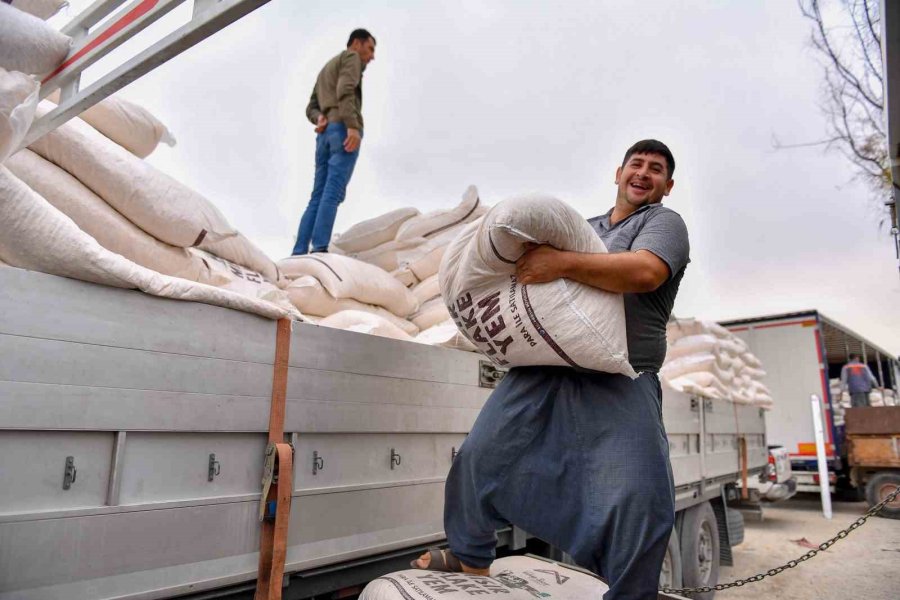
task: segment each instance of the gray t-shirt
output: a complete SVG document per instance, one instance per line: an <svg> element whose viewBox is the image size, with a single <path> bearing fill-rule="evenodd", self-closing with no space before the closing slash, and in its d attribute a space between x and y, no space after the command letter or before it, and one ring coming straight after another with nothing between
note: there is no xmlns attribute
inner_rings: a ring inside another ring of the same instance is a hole
<svg viewBox="0 0 900 600"><path fill-rule="evenodd" d="M680 283L687 265L690 261L688 232L685 223L679 214L658 203L642 207L610 228L609 221L612 209L605 215L587 220L599 235L610 253L634 251L644 249L650 251L669 266L670 278L652 293L624 293L624 300L629 361L633 368L638 371L658 372L666 356L666 325L672 310Z"/></svg>

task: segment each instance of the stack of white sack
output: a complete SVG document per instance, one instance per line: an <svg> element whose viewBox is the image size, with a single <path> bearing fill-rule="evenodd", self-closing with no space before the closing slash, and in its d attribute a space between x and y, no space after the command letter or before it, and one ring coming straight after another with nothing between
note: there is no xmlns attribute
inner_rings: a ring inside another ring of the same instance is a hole
<svg viewBox="0 0 900 600"><path fill-rule="evenodd" d="M548 244L563 250L594 253L607 252L604 244L582 216L560 200L547 196L528 196L503 201L492 208L480 221L469 224L449 246L440 265L439 284L445 305L463 336L496 364L502 366L551 365L571 366L637 377L628 361L623 300L623 296L564 279L533 285L521 285L517 282L515 262L525 253L527 243Z"/></svg>
<svg viewBox="0 0 900 600"><path fill-rule="evenodd" d="M461 203L452 209L435 211L423 215L413 208L398 209L358 224L347 231L335 237L330 248L339 253L348 255L390 272L405 285L409 287L425 280L437 273L442 258L449 245L467 224L476 220L487 212L488 208L483 205L474 186L470 186L464 194Z"/></svg>
<svg viewBox="0 0 900 600"><path fill-rule="evenodd" d="M40 6L48 3L35 0L19 0L13 5L0 1L0 68L32 75L42 75L49 74L60 66L70 52L72 41L70 37L58 31L35 15L55 12L52 7Z"/></svg>
<svg viewBox="0 0 900 600"><path fill-rule="evenodd" d="M887 406L896 406L896 398L894 392L891 388L874 388L869 394L868 398L870 406L876 407Z"/></svg>
<svg viewBox="0 0 900 600"><path fill-rule="evenodd" d="M288 306L280 306L261 299L249 297L223 289L161 274L139 265L102 247L95 239L80 229L74 222L16 177L5 166L0 166L0 260L12 266L122 288L135 288L154 295L176 299L202 302L248 312L274 319L285 317L301 318L296 310Z"/></svg>
<svg viewBox="0 0 900 600"><path fill-rule="evenodd" d="M406 319L418 309L419 303L411 291L385 271L375 266L350 257L332 253L315 253L282 259L278 264L280 271L289 282L285 290L292 303L304 314L321 319L346 311L370 314L411 336L417 334L420 329Z"/></svg>
<svg viewBox="0 0 900 600"><path fill-rule="evenodd" d="M845 412L846 408L850 407L850 395L843 391L840 378L833 378L829 380L830 395L832 406L832 412L835 426L841 426L845 424Z"/></svg>
<svg viewBox="0 0 900 600"><path fill-rule="evenodd" d="M215 206L204 197L159 171L82 120L76 117L35 142L29 147L40 157L18 158L17 174L62 210L109 249L137 263L165 274L225 287L254 297L271 300L279 295L272 288L286 284L273 261L248 239L233 228ZM161 123L135 104L107 99L108 106L101 114L105 128L121 141L149 150L156 146ZM210 262L206 253L187 250L195 246L235 267L223 268ZM100 235L100 221L119 226ZM52 104L44 102L38 107L38 115L52 109ZM82 218L65 208L81 204ZM282 295L277 301L288 305L287 297ZM55 186L52 194L46 189L52 182Z"/></svg>
<svg viewBox="0 0 900 600"><path fill-rule="evenodd" d="M730 401L741 404L751 404L771 409L773 401L770 391L761 381L766 375L758 358L750 352L745 342L718 324L694 319L675 319L668 324L667 331L668 348L665 361L660 371L661 379L674 390L712 399Z"/></svg>

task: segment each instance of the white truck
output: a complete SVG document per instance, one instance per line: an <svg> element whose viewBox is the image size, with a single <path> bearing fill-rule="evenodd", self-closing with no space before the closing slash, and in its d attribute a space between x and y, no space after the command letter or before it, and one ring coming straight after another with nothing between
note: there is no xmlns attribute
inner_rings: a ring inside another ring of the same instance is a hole
<svg viewBox="0 0 900 600"><path fill-rule="evenodd" d="M71 600L252 597L258 572L261 500L276 351L276 322L211 305L176 301L20 269L0 266L0 600ZM449 466L501 372L476 354L336 330L297 321L292 327L283 434L293 451L293 479L282 592L284 598L351 597L362 583L403 567L424 548L442 543L443 486ZM736 498L735 481L760 474L767 462L764 412L757 407L720 404L667 390L663 405L675 480L677 518L660 582L670 586L712 585L717 582L719 564L731 564L731 546L742 539L742 519L726 502ZM63 30L74 37L76 46L58 73L44 81L41 97L61 87L59 107L36 121L25 139L27 144L268 0L194 0L190 21L80 90L80 72L178 5L182 0L98 0ZM559 552L516 528L500 532L500 554L530 552L563 559Z"/></svg>
<svg viewBox="0 0 900 600"><path fill-rule="evenodd" d="M853 489L849 474L841 408L832 393L829 381L840 377L841 369L852 353L858 353L869 366L883 389L892 389L896 393L900 379L900 364L894 356L846 327L814 310L726 321L719 323L746 342L752 352L763 362L767 375L765 381L776 401L774 407L765 416L768 443L789 451L798 491L819 491L821 483L817 468L816 449L810 400L813 395L819 398L825 429L826 454L829 470L829 486L832 491L846 492Z"/></svg>

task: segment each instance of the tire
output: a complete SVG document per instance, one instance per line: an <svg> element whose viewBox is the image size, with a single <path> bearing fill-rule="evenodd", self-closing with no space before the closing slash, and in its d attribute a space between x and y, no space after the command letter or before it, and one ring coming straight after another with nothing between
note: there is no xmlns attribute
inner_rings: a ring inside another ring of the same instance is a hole
<svg viewBox="0 0 900 600"><path fill-rule="evenodd" d="M877 473L869 480L866 486L866 500L870 508L880 502L900 484L900 473L886 471ZM900 519L900 496L891 503L885 506L878 514L880 517L895 519Z"/></svg>
<svg viewBox="0 0 900 600"><path fill-rule="evenodd" d="M715 514L709 502L704 502L685 511L680 536L680 544L683 587L714 586L718 581L720 554L720 546L718 528ZM698 600L710 600L715 596L715 591L691 596Z"/></svg>
<svg viewBox="0 0 900 600"><path fill-rule="evenodd" d="M674 527L668 542L666 554L660 574L659 583L660 588L666 587L676 589L682 587L682 565L681 554L678 537Z"/></svg>

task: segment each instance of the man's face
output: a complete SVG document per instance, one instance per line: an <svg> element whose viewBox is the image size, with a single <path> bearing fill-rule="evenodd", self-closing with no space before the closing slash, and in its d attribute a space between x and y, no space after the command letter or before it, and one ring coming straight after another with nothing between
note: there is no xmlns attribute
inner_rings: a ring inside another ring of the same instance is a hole
<svg viewBox="0 0 900 600"><path fill-rule="evenodd" d="M662 155L654 154L640 154L636 153L629 157L625 164L617 169L615 182L618 186L618 197L623 199L636 208L660 202L664 196L668 196L675 182L669 178L666 160Z"/></svg>
<svg viewBox="0 0 900 600"><path fill-rule="evenodd" d="M357 53L360 57L362 64L366 65L375 58L375 41L371 38L366 39L368 40L362 41L357 39L353 41L349 49Z"/></svg>

